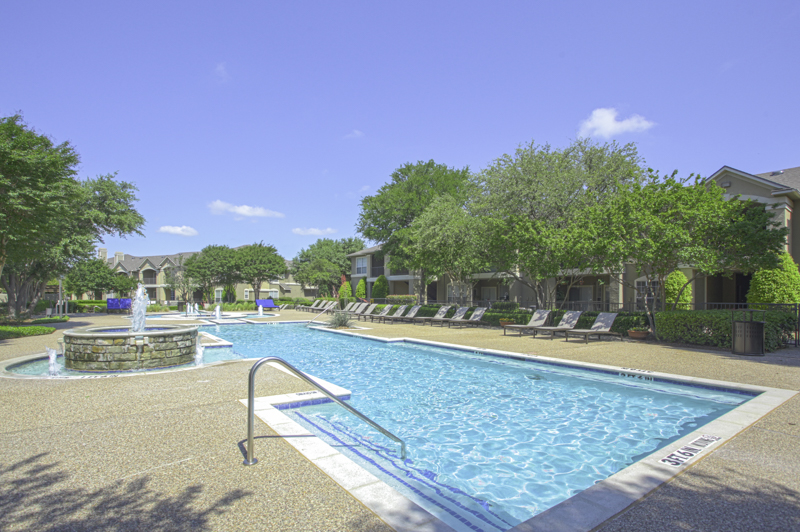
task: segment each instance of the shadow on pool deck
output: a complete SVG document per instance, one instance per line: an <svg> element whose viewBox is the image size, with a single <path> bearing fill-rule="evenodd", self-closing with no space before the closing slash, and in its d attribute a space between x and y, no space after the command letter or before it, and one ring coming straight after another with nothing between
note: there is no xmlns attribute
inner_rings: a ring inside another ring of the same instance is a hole
<svg viewBox="0 0 800 532"><path fill-rule="evenodd" d="M60 463L48 460L48 453L42 453L0 468L0 530L49 530L156 531L211 530L209 516L222 514L230 509L232 503L252 493L242 490L233 490L209 505L197 509L197 501L204 488L199 484L187 485L179 494L169 494L150 488L150 476L140 476L91 490L72 484L70 474L62 468Z"/></svg>

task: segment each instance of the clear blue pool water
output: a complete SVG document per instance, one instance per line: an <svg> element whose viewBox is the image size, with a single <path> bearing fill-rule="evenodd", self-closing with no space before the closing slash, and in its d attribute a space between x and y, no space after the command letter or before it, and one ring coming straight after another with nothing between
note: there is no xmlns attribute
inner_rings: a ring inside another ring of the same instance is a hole
<svg viewBox="0 0 800 532"><path fill-rule="evenodd" d="M379 342L309 329L302 325L221 325L201 329L233 343L233 348L205 349L205 362L278 355L305 372L352 390L351 404L408 443L408 459L400 461L397 445L336 406L329 404L286 410L287 414L387 483L458 530L504 531L585 489L752 398L748 395L661 382L646 382L615 375L412 344ZM39 373L47 373L47 360L43 360Z"/></svg>
<svg viewBox="0 0 800 532"><path fill-rule="evenodd" d="M668 383L635 381L620 376L410 344L391 344L310 330L302 326L261 327L256 325L208 328L213 334L232 342L234 351L248 357L280 356L303 371L352 390L351 404L408 443L408 460L401 462L396 444L330 403L286 411L291 417L458 530L506 530L598 482L748 400L750 396Z"/></svg>

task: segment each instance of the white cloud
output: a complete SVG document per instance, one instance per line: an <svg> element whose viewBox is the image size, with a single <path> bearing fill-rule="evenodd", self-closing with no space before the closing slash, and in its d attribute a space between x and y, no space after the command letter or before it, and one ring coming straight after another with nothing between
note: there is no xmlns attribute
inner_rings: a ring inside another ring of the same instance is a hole
<svg viewBox="0 0 800 532"><path fill-rule="evenodd" d="M349 139L360 138L364 137L364 133L362 131L354 129L352 132L344 136L344 139Z"/></svg>
<svg viewBox="0 0 800 532"><path fill-rule="evenodd" d="M367 185L363 186L359 189L359 192L365 192L369 191L371 187Z"/></svg>
<svg viewBox="0 0 800 532"><path fill-rule="evenodd" d="M227 71L225 62L217 64L214 70L214 73L219 83L224 83L228 82L231 78Z"/></svg>
<svg viewBox="0 0 800 532"><path fill-rule="evenodd" d="M641 132L653 127L655 123L646 119L640 115L633 115L623 120L617 120L618 112L615 108L598 108L593 111L588 119L580 123L578 137L600 137L609 138L619 134L631 132Z"/></svg>
<svg viewBox="0 0 800 532"><path fill-rule="evenodd" d="M193 228L189 226L183 226L161 226L158 230L158 232L171 234L183 236L196 236L199 232Z"/></svg>
<svg viewBox="0 0 800 532"><path fill-rule="evenodd" d="M235 205L219 200L215 200L208 205L211 213L216 215L228 213L232 213L240 217L272 217L283 218L285 215L279 212L273 211L260 207L256 207L245 205Z"/></svg>
<svg viewBox="0 0 800 532"><path fill-rule="evenodd" d="M313 228L296 228L292 229L292 233L299 235L308 235L321 236L333 234L338 231L329 227L325 229Z"/></svg>

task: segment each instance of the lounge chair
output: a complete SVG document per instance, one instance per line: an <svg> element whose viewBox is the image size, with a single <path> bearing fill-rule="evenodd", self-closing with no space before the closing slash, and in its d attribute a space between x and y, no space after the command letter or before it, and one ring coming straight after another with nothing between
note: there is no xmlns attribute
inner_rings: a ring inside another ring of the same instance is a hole
<svg viewBox="0 0 800 532"><path fill-rule="evenodd" d="M392 323L396 321L400 322L407 321L411 322L421 307L421 305L414 305L408 312L405 316L401 315L399 317L396 313L394 316L388 316L384 317L384 323L388 322Z"/></svg>
<svg viewBox="0 0 800 532"><path fill-rule="evenodd" d="M565 341L568 341L570 335L579 336L583 336L586 344L588 342L589 335L597 335L598 339L604 335L617 336L621 337L621 334L616 332L611 332L610 329L618 313L599 313L590 329L574 329L565 331Z"/></svg>
<svg viewBox="0 0 800 532"><path fill-rule="evenodd" d="M527 325L522 325L514 324L504 326L504 335L506 335L506 330L518 331L520 337L526 331L533 331L538 327L543 327L547 321L551 310L535 310L531 319Z"/></svg>
<svg viewBox="0 0 800 532"><path fill-rule="evenodd" d="M267 298L269 299L258 299L254 302L256 302L256 307L260 306L265 309L277 309L280 307L276 305L275 306L273 299L271 298Z"/></svg>
<svg viewBox="0 0 800 532"><path fill-rule="evenodd" d="M323 304L324 300L315 300L312 305L308 306L310 305L296 307L296 310L306 311L307 310L313 310L318 308Z"/></svg>
<svg viewBox="0 0 800 532"><path fill-rule="evenodd" d="M430 319L431 326L435 323L439 323L441 327L446 322L453 320L462 320L469 308L470 307L459 307L456 311L453 317L449 318L441 317L434 317Z"/></svg>
<svg viewBox="0 0 800 532"><path fill-rule="evenodd" d="M468 319L461 318L457 320L455 316L447 321L449 327L454 324L461 326L464 325L477 327L484 314L487 309L486 307L477 307L473 312Z"/></svg>
<svg viewBox="0 0 800 532"><path fill-rule="evenodd" d="M391 319L396 317L400 317L405 311L408 306L406 305L401 305L392 316L387 315L378 317L378 322L382 321L385 323L387 319ZM391 307L391 304L386 306Z"/></svg>
<svg viewBox="0 0 800 532"><path fill-rule="evenodd" d="M556 332L563 332L574 328L582 312L580 311L567 311L565 313L557 326L541 327L534 327L533 330L535 337L537 332L550 332L549 338L552 340Z"/></svg>
<svg viewBox="0 0 800 532"><path fill-rule="evenodd" d="M369 317L371 322L381 318L382 318L388 315L388 314L391 310L393 306L393 305L386 304L379 314L371 314L367 316L365 316L365 322L367 317Z"/></svg>
<svg viewBox="0 0 800 532"><path fill-rule="evenodd" d="M369 304L367 303L357 303L349 310L344 310L339 312L341 312L346 313L352 316L361 313L363 310Z"/></svg>
<svg viewBox="0 0 800 532"><path fill-rule="evenodd" d="M348 312L354 308L357 303L356 302L351 302L341 311Z"/></svg>
<svg viewBox="0 0 800 532"><path fill-rule="evenodd" d="M412 323L421 323L424 325L425 322L431 320L435 318L444 318L446 314L452 306L442 306L433 317L415 317L411 318Z"/></svg>
<svg viewBox="0 0 800 532"><path fill-rule="evenodd" d="M374 310L378 304L372 303L374 304L370 304L364 308L362 306L362 310L351 314L359 320L364 316L366 322L366 316L370 315Z"/></svg>

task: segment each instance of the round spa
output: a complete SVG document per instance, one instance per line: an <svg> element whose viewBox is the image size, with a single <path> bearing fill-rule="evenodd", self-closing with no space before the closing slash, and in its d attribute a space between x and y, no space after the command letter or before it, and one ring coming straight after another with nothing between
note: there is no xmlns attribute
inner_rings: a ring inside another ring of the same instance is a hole
<svg viewBox="0 0 800 532"><path fill-rule="evenodd" d="M64 332L64 363L66 368L79 371L122 371L176 366L192 362L195 356L198 332L195 326L165 326L147 327L144 331L134 332L128 328L112 327L92 327L72 329Z"/></svg>

